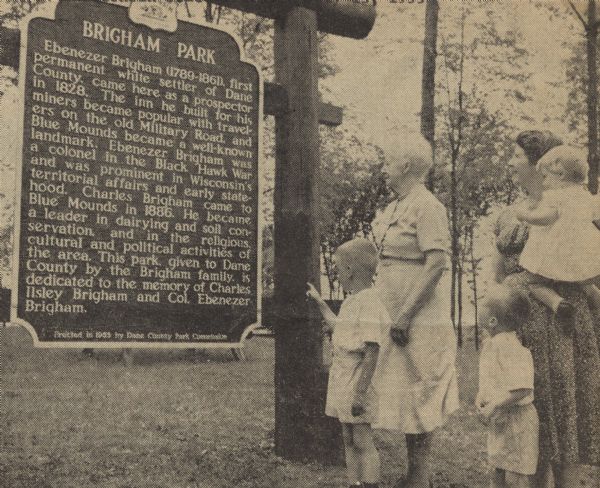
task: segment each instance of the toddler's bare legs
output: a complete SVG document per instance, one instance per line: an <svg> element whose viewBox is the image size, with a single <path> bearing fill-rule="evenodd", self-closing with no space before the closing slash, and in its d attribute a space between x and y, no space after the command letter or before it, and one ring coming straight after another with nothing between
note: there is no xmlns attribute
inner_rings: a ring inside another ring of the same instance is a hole
<svg viewBox="0 0 600 488"><path fill-rule="evenodd" d="M502 283L507 276L505 266L505 262L506 258L500 254L497 250L494 250L492 257L494 278L497 283Z"/></svg>
<svg viewBox="0 0 600 488"><path fill-rule="evenodd" d="M558 293L551 288L537 284L531 284L530 289L535 298L540 301L545 305L550 308L556 313L557 313L559 307L563 299Z"/></svg>
<svg viewBox="0 0 600 488"><path fill-rule="evenodd" d="M530 477L526 475L512 472L506 472L505 483L506 488L531 488Z"/></svg>
<svg viewBox="0 0 600 488"><path fill-rule="evenodd" d="M529 476L524 474L516 473L497 468L495 468L491 475L490 486L492 488L531 488L531 481Z"/></svg>
<svg viewBox="0 0 600 488"><path fill-rule="evenodd" d="M592 305L596 310L600 310L600 289L596 286L592 284L583 284L583 289L586 294Z"/></svg>
<svg viewBox="0 0 600 488"><path fill-rule="evenodd" d="M562 298L554 289L538 284L530 284L529 287L534 297L552 310L556 315L557 320L562 324L562 329L565 334L569 334L572 332L574 325L575 310L572 304L568 301Z"/></svg>

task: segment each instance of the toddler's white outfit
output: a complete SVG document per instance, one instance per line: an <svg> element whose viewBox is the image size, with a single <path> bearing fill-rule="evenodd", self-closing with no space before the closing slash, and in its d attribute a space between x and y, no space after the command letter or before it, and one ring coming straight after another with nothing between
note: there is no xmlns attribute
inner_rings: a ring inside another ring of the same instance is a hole
<svg viewBox="0 0 600 488"><path fill-rule="evenodd" d="M565 188L544 191L540 205L558 210L558 220L553 224L546 226L531 225L529 236L521 255L519 264L529 272L554 281L573 282L580 282L600 276L600 233L592 221L600 217L599 201L582 186L572 186Z"/></svg>
<svg viewBox="0 0 600 488"><path fill-rule="evenodd" d="M530 476L536 472L539 448L539 422L537 412L533 404L533 392L514 405L501 408L500 412L488 425L488 437L487 444L489 463L493 467ZM534 383L534 372L532 355L529 350L522 346L515 332L504 332L486 340L480 358L479 380L480 398L487 403L511 391L528 388L533 391Z"/></svg>

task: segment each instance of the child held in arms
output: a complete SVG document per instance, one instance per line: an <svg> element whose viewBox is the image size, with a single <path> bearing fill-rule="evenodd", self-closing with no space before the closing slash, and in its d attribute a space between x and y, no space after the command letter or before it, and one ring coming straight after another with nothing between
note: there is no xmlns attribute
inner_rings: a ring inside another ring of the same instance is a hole
<svg viewBox="0 0 600 488"><path fill-rule="evenodd" d="M343 301L338 317L333 313L313 285L309 283L307 295L318 304L326 324L326 331L333 332L333 361L330 371L326 404L326 415L338 418L342 425L348 478L351 487L375 488L379 487L380 467L379 454L374 444L371 426L377 414L377 398L372 382L376 367L382 331L389 329L391 320L372 285L378 262L378 252L374 245L366 239L357 238L345 243L338 248L334 256L334 263L337 268L338 278L348 297Z"/></svg>
<svg viewBox="0 0 600 488"><path fill-rule="evenodd" d="M488 294L480 312L480 323L486 327L491 337L486 340L480 357L479 378L479 390L476 400L476 405L482 422L488 426L487 450L491 472L491 488L511 487L522 488L531 486L530 476L536 472L538 457L539 420L533 402L534 373L532 356L529 350L522 346L515 332L528 317L529 311L529 300L523 292L498 284Z"/></svg>
<svg viewBox="0 0 600 488"><path fill-rule="evenodd" d="M600 276L600 233L594 224L594 220L600 217L597 200L584 186L588 166L579 152L567 146L559 146L550 150L539 160L537 167L542 176L543 186L542 199L533 207L521 209L516 215L519 219L531 225L529 237L521 255L520 264L528 273L529 288L535 297L554 311L563 323L565 333L570 333L574 325L575 310L572 304L560 296L552 287L555 282L579 283L596 308L600 307L600 291L592 282Z"/></svg>

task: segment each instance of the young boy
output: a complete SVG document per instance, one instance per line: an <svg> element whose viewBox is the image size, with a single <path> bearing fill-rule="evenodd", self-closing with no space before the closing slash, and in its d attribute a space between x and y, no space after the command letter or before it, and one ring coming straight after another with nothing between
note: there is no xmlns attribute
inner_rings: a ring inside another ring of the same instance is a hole
<svg viewBox="0 0 600 488"><path fill-rule="evenodd" d="M376 367L382 330L390 321L388 314L372 286L378 260L377 248L367 239L354 239L340 246L334 255L334 262L337 267L339 280L348 297L344 300L337 318L310 282L308 296L316 301L325 320L327 329L333 332L334 355L329 377L325 415L338 418L342 425L348 478L351 487L375 488L379 487L380 467L379 454L374 444L371 425L376 415L377 400L372 381Z"/></svg>
<svg viewBox="0 0 600 488"><path fill-rule="evenodd" d="M527 320L529 312L529 304L527 296L523 292L499 285L491 289L483 305L480 316L480 323L487 327L491 337L485 342L480 358L479 387L476 403L481 419L488 427L488 439L487 443L489 462L492 469L491 484L493 488L509 487L522 488L530 487L530 476L536 472L538 456L539 421L533 402L533 384L534 378L533 361L530 351L522 346L515 332L523 321Z"/></svg>

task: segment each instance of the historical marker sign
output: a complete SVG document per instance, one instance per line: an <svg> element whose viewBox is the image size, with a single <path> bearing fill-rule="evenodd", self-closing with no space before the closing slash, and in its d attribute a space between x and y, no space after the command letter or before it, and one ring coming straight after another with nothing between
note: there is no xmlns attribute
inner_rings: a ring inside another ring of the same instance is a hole
<svg viewBox="0 0 600 488"><path fill-rule="evenodd" d="M245 330L259 320L260 283L258 158L260 154L262 85L258 68L243 60L239 45L230 34L214 28L179 21L173 33L131 22L127 8L88 1L65 1L58 4L54 19L34 18L27 24L20 77L24 85L23 161L19 177L21 195L16 257L19 267L14 320L28 326L37 345L58 346L104 345L187 345L200 342L227 346L239 342ZM163 18L160 9L148 8L141 16L149 15L155 28Z"/></svg>

